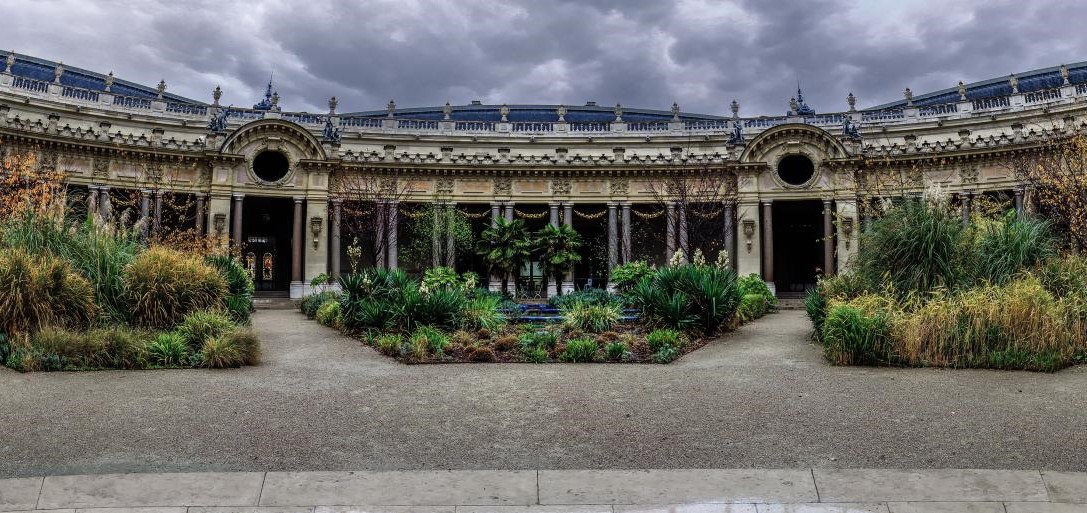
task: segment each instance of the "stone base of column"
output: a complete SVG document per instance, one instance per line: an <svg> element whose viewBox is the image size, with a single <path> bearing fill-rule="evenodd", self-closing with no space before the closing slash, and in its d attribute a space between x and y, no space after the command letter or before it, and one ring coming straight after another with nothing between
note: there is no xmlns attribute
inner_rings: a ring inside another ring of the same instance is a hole
<svg viewBox="0 0 1087 513"><path fill-rule="evenodd" d="M304 296L305 290L305 283L301 281L292 281L290 284L290 288L289 297L292 299L302 299Z"/></svg>
<svg viewBox="0 0 1087 513"><path fill-rule="evenodd" d="M616 289L613 283L608 283L605 289L606 291L607 292L612 294L616 293Z"/></svg>
<svg viewBox="0 0 1087 513"><path fill-rule="evenodd" d="M495 276L490 276L488 282L488 290L491 292L502 292L502 286L501 279Z"/></svg>
<svg viewBox="0 0 1087 513"><path fill-rule="evenodd" d="M765 282L767 286L771 292L775 297L776 295L776 287L774 282Z"/></svg>
<svg viewBox="0 0 1087 513"><path fill-rule="evenodd" d="M546 293L548 298L555 297L558 292L556 285L553 280L549 280L547 286Z"/></svg>
<svg viewBox="0 0 1087 513"><path fill-rule="evenodd" d="M563 281L561 284L561 289L563 294L567 294L575 292L575 286L573 281Z"/></svg>

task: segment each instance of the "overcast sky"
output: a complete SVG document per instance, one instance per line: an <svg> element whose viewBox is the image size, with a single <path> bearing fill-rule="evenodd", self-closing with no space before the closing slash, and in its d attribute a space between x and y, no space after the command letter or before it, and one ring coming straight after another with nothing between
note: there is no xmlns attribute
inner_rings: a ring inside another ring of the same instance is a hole
<svg viewBox="0 0 1087 513"><path fill-rule="evenodd" d="M703 0L500 1L480 0L282 0L253 2L183 0L94 1L90 0L0 0L0 47L104 73L113 70L118 77L152 86L164 77L172 93L210 102L210 92L218 83L224 90L223 103L248 106L258 100L272 71L284 110L326 111L329 95L340 98L339 112L382 109L391 97L402 107L470 103L564 103L578 106L586 101L665 110L676 100L685 111L726 115L732 98L741 102L741 115L781 115L800 80L808 103L820 112L845 110L847 92L854 91L860 108L899 99L907 85L917 94L953 86L960 80L981 80L1042 67L1087 60L1087 3L1079 0L949 1L758 0L734 2Z"/></svg>

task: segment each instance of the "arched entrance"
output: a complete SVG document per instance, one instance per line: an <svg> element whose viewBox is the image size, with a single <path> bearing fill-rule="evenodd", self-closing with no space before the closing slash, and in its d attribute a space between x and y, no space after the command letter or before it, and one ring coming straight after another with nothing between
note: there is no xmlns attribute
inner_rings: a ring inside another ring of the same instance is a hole
<svg viewBox="0 0 1087 513"><path fill-rule="evenodd" d="M777 296L782 297L799 297L810 287L815 285L818 275L824 272L823 265L823 204L821 200L797 200L793 201L774 201L773 206L773 273Z"/></svg>
<svg viewBox="0 0 1087 513"><path fill-rule="evenodd" d="M291 279L291 243L293 219L293 200L289 198L259 197L245 197L243 209L243 236L241 250L242 260L253 277L256 291L261 293L288 292Z"/></svg>

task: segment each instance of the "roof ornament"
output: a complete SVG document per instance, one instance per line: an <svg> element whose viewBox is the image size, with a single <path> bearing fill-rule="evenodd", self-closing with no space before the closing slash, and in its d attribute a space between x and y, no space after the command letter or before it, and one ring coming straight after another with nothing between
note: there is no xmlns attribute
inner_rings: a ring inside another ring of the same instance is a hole
<svg viewBox="0 0 1087 513"><path fill-rule="evenodd" d="M15 51L12 49L5 59L5 71L3 72L10 74L13 66L15 62Z"/></svg>
<svg viewBox="0 0 1087 513"><path fill-rule="evenodd" d="M64 72L63 62L58 62L58 63L54 70L54 79L53 84L60 84L60 79Z"/></svg>
<svg viewBox="0 0 1087 513"><path fill-rule="evenodd" d="M732 129L726 144L733 145L744 145L743 126L742 120L737 119L732 120Z"/></svg>
<svg viewBox="0 0 1087 513"><path fill-rule="evenodd" d="M1018 94L1019 92L1018 85L1019 87L1019 81L1015 74L1013 73L1009 75L1009 79L1008 83L1012 90L1012 94Z"/></svg>
<svg viewBox="0 0 1087 513"><path fill-rule="evenodd" d="M442 108L443 120L447 121L451 119L451 116L453 109L449 101L447 101Z"/></svg>
<svg viewBox="0 0 1087 513"><path fill-rule="evenodd" d="M793 115L797 113L799 109L799 104L796 98L792 97L789 102L789 109L787 115Z"/></svg>
<svg viewBox="0 0 1087 513"><path fill-rule="evenodd" d="M963 81L960 80L957 85L957 89L959 96L960 101L966 101L967 88Z"/></svg>
<svg viewBox="0 0 1087 513"><path fill-rule="evenodd" d="M338 106L338 102L337 97L333 96L328 100L329 112L329 116L335 115L337 106Z"/></svg>
<svg viewBox="0 0 1087 513"><path fill-rule="evenodd" d="M913 94L910 88L908 86L904 91L904 97L907 103L907 107L912 107L913 105Z"/></svg>
<svg viewBox="0 0 1087 513"><path fill-rule="evenodd" d="M508 116L510 112L510 109L508 105L504 103L500 108L501 122L508 122Z"/></svg>
<svg viewBox="0 0 1087 513"><path fill-rule="evenodd" d="M737 101L736 99L733 99L730 104L730 109L732 113L732 117L734 118L738 118L738 113L740 109L740 105Z"/></svg>
<svg viewBox="0 0 1087 513"><path fill-rule="evenodd" d="M862 138L859 132L859 127L853 122L851 116L843 116L843 120L842 135L854 141L858 141Z"/></svg>
<svg viewBox="0 0 1087 513"><path fill-rule="evenodd" d="M805 103L800 85L798 80L797 95L795 99L795 104L791 100L790 105L794 114L801 116L809 116L817 114L814 109L810 107Z"/></svg>
<svg viewBox="0 0 1087 513"><path fill-rule="evenodd" d="M1060 75L1062 79L1064 85L1070 85L1070 76L1068 67L1065 64L1061 64L1060 69Z"/></svg>
<svg viewBox="0 0 1087 513"><path fill-rule="evenodd" d="M208 130L213 133L224 133L227 129L227 119L229 115L230 109L229 107L226 108L218 107L213 110L213 114L209 120L208 126Z"/></svg>
<svg viewBox="0 0 1087 513"><path fill-rule="evenodd" d="M252 107L257 110L275 110L276 106L273 102L273 85L272 74L270 76L263 99ZM278 103L278 96L276 93L276 103Z"/></svg>
<svg viewBox="0 0 1087 513"><path fill-rule="evenodd" d="M847 103L849 107L849 112L856 112L856 98L853 92L849 92L847 98Z"/></svg>
<svg viewBox="0 0 1087 513"><path fill-rule="evenodd" d="M218 106L222 93L221 86L217 85L212 94L213 98L213 105Z"/></svg>
<svg viewBox="0 0 1087 513"><path fill-rule="evenodd" d="M394 99L390 99L386 107L387 115L388 118L393 118L396 106Z"/></svg>
<svg viewBox="0 0 1087 513"><path fill-rule="evenodd" d="M167 86L164 80L160 80L156 88L157 92L157 97L159 100L163 99Z"/></svg>
<svg viewBox="0 0 1087 513"><path fill-rule="evenodd" d="M342 136L341 129L333 123L331 113L326 118L325 125L323 131L323 138L327 141L338 144L341 140Z"/></svg>
<svg viewBox="0 0 1087 513"><path fill-rule="evenodd" d="M272 109L270 110L276 111L280 110L279 106L279 102L280 98L276 90L272 95L271 99L271 103Z"/></svg>
<svg viewBox="0 0 1087 513"><path fill-rule="evenodd" d="M622 105L619 103L617 103L614 109L615 118L615 122L620 122L622 121L623 109Z"/></svg>
<svg viewBox="0 0 1087 513"><path fill-rule="evenodd" d="M561 104L557 107L556 111L558 118L558 122L562 123L565 122L565 116L568 111L567 107Z"/></svg>
<svg viewBox="0 0 1087 513"><path fill-rule="evenodd" d="M111 92L112 85L114 84L115 79L112 69L105 78L104 83L104 92Z"/></svg>
<svg viewBox="0 0 1087 513"><path fill-rule="evenodd" d="M679 102L674 102L671 108L672 116L672 120L673 122L678 121L680 120L679 116L680 110L678 103Z"/></svg>

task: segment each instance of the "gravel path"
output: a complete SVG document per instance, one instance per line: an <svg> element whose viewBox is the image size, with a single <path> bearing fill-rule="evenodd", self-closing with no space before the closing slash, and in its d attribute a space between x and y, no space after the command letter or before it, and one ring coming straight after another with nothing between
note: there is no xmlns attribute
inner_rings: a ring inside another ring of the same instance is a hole
<svg viewBox="0 0 1087 513"><path fill-rule="evenodd" d="M78 473L255 470L658 468L1034 468L1087 471L1087 368L1081 366L1055 374L963 370L839 368L828 366L807 339L809 325L801 311L786 311L768 316L669 365L487 364L405 366L290 311L265 309L254 317L264 342L265 362L257 367L224 371L191 370L21 374L0 369L0 477Z"/></svg>

